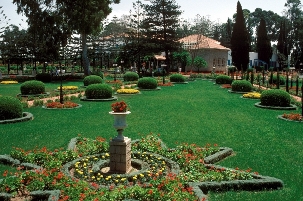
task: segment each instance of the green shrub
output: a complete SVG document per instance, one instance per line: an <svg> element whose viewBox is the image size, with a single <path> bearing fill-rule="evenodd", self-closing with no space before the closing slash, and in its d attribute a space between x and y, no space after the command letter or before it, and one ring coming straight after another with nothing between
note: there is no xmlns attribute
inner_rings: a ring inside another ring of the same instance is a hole
<svg viewBox="0 0 303 201"><path fill-rule="evenodd" d="M85 91L85 95L87 99L104 99L111 98L112 96L113 91L111 87L112 86L110 86L106 84L92 84L88 86Z"/></svg>
<svg viewBox="0 0 303 201"><path fill-rule="evenodd" d="M247 92L248 92L252 91L253 87L251 83L249 81L243 80L234 80L236 81L232 82L231 87L232 87L232 91Z"/></svg>
<svg viewBox="0 0 303 201"><path fill-rule="evenodd" d="M94 71L90 74L92 75L96 75L102 78L103 80L104 76L103 73L99 70L95 71Z"/></svg>
<svg viewBox="0 0 303 201"><path fill-rule="evenodd" d="M90 76L86 76L83 80L84 86L88 86L92 84L102 84L103 82L103 80L100 76L96 75L88 75Z"/></svg>
<svg viewBox="0 0 303 201"><path fill-rule="evenodd" d="M32 81L27 81L23 83L20 87L21 93L23 95L30 95L41 94L45 93L45 84L43 82L35 80L30 80Z"/></svg>
<svg viewBox="0 0 303 201"><path fill-rule="evenodd" d="M170 76L170 81L173 82L185 82L185 77L183 75L179 74L174 74Z"/></svg>
<svg viewBox="0 0 303 201"><path fill-rule="evenodd" d="M156 89L157 87L157 82L154 78L147 77L139 79L137 86L142 89Z"/></svg>
<svg viewBox="0 0 303 201"><path fill-rule="evenodd" d="M268 82L271 84L275 84L276 86L278 82L277 75L272 75L274 76L270 76ZM280 75L279 77L280 85L285 85L286 83L286 78L285 77Z"/></svg>
<svg viewBox="0 0 303 201"><path fill-rule="evenodd" d="M231 84L232 82L232 78L226 75L220 75L216 77L216 84Z"/></svg>
<svg viewBox="0 0 303 201"><path fill-rule="evenodd" d="M261 93L261 99L260 97L261 103L261 105L268 106L273 106L286 107L290 106L290 103L291 99L289 94L285 91L278 89L274 89L270 90L266 90Z"/></svg>
<svg viewBox="0 0 303 201"><path fill-rule="evenodd" d="M36 75L36 80L44 82L51 82L52 81L52 77L51 74L47 73L40 73Z"/></svg>
<svg viewBox="0 0 303 201"><path fill-rule="evenodd" d="M10 119L21 118L22 116L23 111L23 107L21 103L17 98L9 96L0 96L0 120L5 120Z"/></svg>
<svg viewBox="0 0 303 201"><path fill-rule="evenodd" d="M139 79L139 75L137 73L133 72L129 72L125 73L123 77L124 79L124 81L137 81Z"/></svg>

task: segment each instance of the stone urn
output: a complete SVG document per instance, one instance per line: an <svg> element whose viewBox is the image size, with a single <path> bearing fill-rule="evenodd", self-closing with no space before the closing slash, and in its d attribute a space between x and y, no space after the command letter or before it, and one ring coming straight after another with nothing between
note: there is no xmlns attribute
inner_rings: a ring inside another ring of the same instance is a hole
<svg viewBox="0 0 303 201"><path fill-rule="evenodd" d="M114 116L114 123L113 125L116 130L117 130L118 134L113 140L114 141L124 141L123 130L127 127L126 120L126 116L131 113L130 111L122 112L116 112L112 111L108 113Z"/></svg>

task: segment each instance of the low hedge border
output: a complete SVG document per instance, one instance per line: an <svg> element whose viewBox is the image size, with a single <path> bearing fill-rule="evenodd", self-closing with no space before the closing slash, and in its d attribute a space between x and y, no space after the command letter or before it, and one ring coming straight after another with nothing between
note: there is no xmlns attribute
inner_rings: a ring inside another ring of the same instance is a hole
<svg viewBox="0 0 303 201"><path fill-rule="evenodd" d="M14 123L28 121L34 119L33 114L28 112L23 112L23 117L19 118L11 119L4 120L0 120L0 124Z"/></svg>
<svg viewBox="0 0 303 201"><path fill-rule="evenodd" d="M279 119L292 122L303 123L303 121L297 121L289 119L283 117L283 115L278 115L278 119Z"/></svg>
<svg viewBox="0 0 303 201"><path fill-rule="evenodd" d="M267 109L280 110L296 110L297 108L297 106L292 104L291 103L289 107L283 107L271 106L267 106L261 105L261 102L258 102L254 104L256 107Z"/></svg>
<svg viewBox="0 0 303 201"><path fill-rule="evenodd" d="M115 96L110 97L112 98L104 99L87 99L86 96L83 96L79 99L82 101L93 101L97 102L110 101L116 100L119 99Z"/></svg>
<svg viewBox="0 0 303 201"><path fill-rule="evenodd" d="M26 97L31 96L35 97L44 96L49 96L50 94L50 92L44 92L46 93L38 94L24 94L24 95L20 93L21 94L17 94L17 97Z"/></svg>

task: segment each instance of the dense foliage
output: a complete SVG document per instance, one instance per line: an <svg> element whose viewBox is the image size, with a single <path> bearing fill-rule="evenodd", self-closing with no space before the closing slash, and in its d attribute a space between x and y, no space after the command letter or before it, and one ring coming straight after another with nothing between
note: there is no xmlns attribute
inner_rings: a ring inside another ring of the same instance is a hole
<svg viewBox="0 0 303 201"><path fill-rule="evenodd" d="M278 89L274 89L270 90L266 90L261 93L261 99L260 97L261 102L261 105L268 106L286 107L290 106L290 102L291 100L290 95L286 92L282 90Z"/></svg>
<svg viewBox="0 0 303 201"><path fill-rule="evenodd" d="M139 79L137 86L142 89L156 89L158 85L157 86L157 82L154 78L146 77L144 78Z"/></svg>
<svg viewBox="0 0 303 201"><path fill-rule="evenodd" d="M170 82L185 82L185 77L181 74L172 74L170 77Z"/></svg>
<svg viewBox="0 0 303 201"><path fill-rule="evenodd" d="M232 79L232 78L226 75L220 75L216 77L216 84L231 84L233 80Z"/></svg>
<svg viewBox="0 0 303 201"><path fill-rule="evenodd" d="M51 82L52 81L52 77L50 73L40 73L36 75L36 80L44 82Z"/></svg>
<svg viewBox="0 0 303 201"><path fill-rule="evenodd" d="M137 73L133 72L128 72L126 73L125 73L123 77L124 81L137 81L139 79L139 75Z"/></svg>
<svg viewBox="0 0 303 201"><path fill-rule="evenodd" d="M90 84L85 91L85 95L87 99L104 99L111 98L112 96L113 91L111 87L109 85L105 84Z"/></svg>
<svg viewBox="0 0 303 201"><path fill-rule="evenodd" d="M243 92L248 92L252 91L253 87L251 83L249 81L243 80L237 80L233 81L231 85L232 87L232 91Z"/></svg>
<svg viewBox="0 0 303 201"><path fill-rule="evenodd" d="M88 86L92 84L102 84L103 82L103 80L100 76L96 75L89 75L91 76L86 76L83 80L84 86Z"/></svg>
<svg viewBox="0 0 303 201"><path fill-rule="evenodd" d="M0 96L0 120L13 119L17 118L21 118L23 110L21 102L16 98L9 96Z"/></svg>
<svg viewBox="0 0 303 201"><path fill-rule="evenodd" d="M45 93L45 84L43 82L34 80L29 80L31 81L27 81L23 83L20 87L21 93L23 95L32 95L41 94Z"/></svg>

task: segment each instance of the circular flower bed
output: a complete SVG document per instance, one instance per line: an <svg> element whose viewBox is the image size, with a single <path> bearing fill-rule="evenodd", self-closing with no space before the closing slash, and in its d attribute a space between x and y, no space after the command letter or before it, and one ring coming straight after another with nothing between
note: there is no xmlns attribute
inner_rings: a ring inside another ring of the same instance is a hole
<svg viewBox="0 0 303 201"><path fill-rule="evenodd" d="M62 86L62 90L76 90L79 88L76 86ZM60 86L56 88L58 89L56 90L60 90Z"/></svg>
<svg viewBox="0 0 303 201"><path fill-rule="evenodd" d="M0 84L18 84L18 81L1 81Z"/></svg>
<svg viewBox="0 0 303 201"><path fill-rule="evenodd" d="M44 107L44 108L51 109L64 109L77 108L81 106L80 104L79 106L79 104L68 101L67 101L62 104L59 102L55 102L47 103Z"/></svg>
<svg viewBox="0 0 303 201"><path fill-rule="evenodd" d="M117 92L117 94L138 94L141 92L139 90L135 89L118 89Z"/></svg>
<svg viewBox="0 0 303 201"><path fill-rule="evenodd" d="M260 93L256 92L252 92L244 94L243 95L242 97L244 98L253 99L260 99L261 95Z"/></svg>
<svg viewBox="0 0 303 201"><path fill-rule="evenodd" d="M296 113L292 113L288 114L284 113L283 115L279 115L278 118L289 121L299 122L303 122L302 120L303 116L300 114Z"/></svg>

